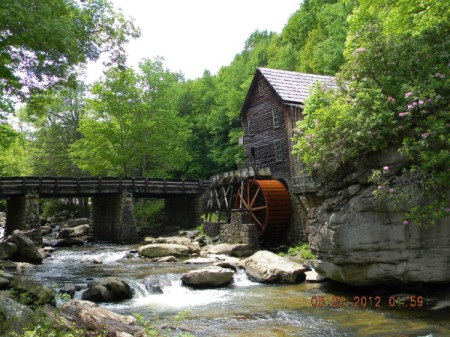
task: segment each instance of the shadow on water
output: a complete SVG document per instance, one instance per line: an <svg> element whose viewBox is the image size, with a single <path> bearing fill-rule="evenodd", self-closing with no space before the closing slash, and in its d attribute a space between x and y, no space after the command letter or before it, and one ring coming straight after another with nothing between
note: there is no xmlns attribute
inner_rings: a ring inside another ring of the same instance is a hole
<svg viewBox="0 0 450 337"><path fill-rule="evenodd" d="M122 278L128 281L135 291L134 297L130 300L115 304L103 304L107 309L124 314L138 313L150 320L157 318L163 323L171 321L180 310L190 310L190 316L181 323L181 327L197 336L337 336L370 336L374 337L401 336L426 336L431 337L450 336L450 312L431 312L421 307L412 308L405 305L389 304L389 292L384 288L354 288L331 282L318 284L304 283L293 285L264 285L251 282L241 270L235 275L233 284L226 288L216 289L195 290L182 285L180 279L182 274L200 266L186 265L182 263L160 264L152 263L138 257L126 258L127 252L138 247L132 246L102 245L91 245L78 248L61 249L45 260L43 264L27 272L52 288L60 288L67 284L85 287L90 280L111 276ZM156 281L161 287L163 293L153 293L147 284ZM94 260L101 260L102 264L94 264ZM81 292L77 292L75 298L81 298ZM376 305L378 300L376 296L380 297L380 306ZM359 301L359 306L355 306L355 301Z"/></svg>

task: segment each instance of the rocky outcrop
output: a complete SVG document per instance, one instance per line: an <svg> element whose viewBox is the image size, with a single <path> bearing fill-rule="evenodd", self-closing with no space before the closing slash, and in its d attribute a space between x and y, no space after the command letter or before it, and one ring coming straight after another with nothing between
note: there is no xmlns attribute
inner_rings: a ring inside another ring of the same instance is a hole
<svg viewBox="0 0 450 337"><path fill-rule="evenodd" d="M82 295L82 299L95 302L116 302L127 299L131 299L133 295L133 290L127 283L122 280L113 277L109 277L97 282L93 282L87 286L89 287Z"/></svg>
<svg viewBox="0 0 450 337"><path fill-rule="evenodd" d="M171 256L169 255L178 256L189 256L189 248L183 245L175 244L169 244L161 243L159 244L150 244L139 247L138 251L140 256L151 258L160 257Z"/></svg>
<svg viewBox="0 0 450 337"><path fill-rule="evenodd" d="M406 220L403 211L395 208L393 202L388 200L381 201L374 198L373 192L376 187L368 183L368 176L372 169L387 168L392 175L400 175L405 160L393 151L384 155L370 158L352 173L331 179L320 187L320 193L326 198L320 206L311 210L309 215L308 228L310 246L319 259L315 269L326 278L352 285L363 285L402 284L428 282L433 283L450 283L450 220L450 216L430 227L420 227Z"/></svg>
<svg viewBox="0 0 450 337"><path fill-rule="evenodd" d="M234 271L227 269L216 267L194 270L193 270L188 273L183 275L181 279L183 284L196 288L214 288L227 286L231 283L233 279Z"/></svg>
<svg viewBox="0 0 450 337"><path fill-rule="evenodd" d="M39 264L43 262L43 257L41 253L40 253L32 240L22 232L18 230L16 230L7 238L6 243L10 243L14 244L17 248L17 250L12 257L15 261L27 262L35 264Z"/></svg>
<svg viewBox="0 0 450 337"><path fill-rule="evenodd" d="M241 262L241 264L249 278L255 282L266 283L295 283L303 281L305 278L305 268L301 265L290 261L271 252L262 250L254 254Z"/></svg>
<svg viewBox="0 0 450 337"><path fill-rule="evenodd" d="M76 328L83 330L88 336L101 334L107 336L113 337L134 336L139 337L144 336L143 327L138 325L135 318L131 316L126 316L114 313L91 302L76 300L67 303L62 306L60 311L63 316L67 319L69 323L75 323Z"/></svg>

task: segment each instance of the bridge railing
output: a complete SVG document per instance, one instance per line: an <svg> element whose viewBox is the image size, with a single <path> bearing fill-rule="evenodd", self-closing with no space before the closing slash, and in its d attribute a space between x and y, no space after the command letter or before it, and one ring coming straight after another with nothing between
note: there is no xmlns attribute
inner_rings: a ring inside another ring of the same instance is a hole
<svg viewBox="0 0 450 337"><path fill-rule="evenodd" d="M28 177L0 177L0 196L30 193L36 193L42 195L86 195L105 194L126 192L138 194L197 194L208 187L209 181L193 180L152 178L140 177L49 177L30 176Z"/></svg>

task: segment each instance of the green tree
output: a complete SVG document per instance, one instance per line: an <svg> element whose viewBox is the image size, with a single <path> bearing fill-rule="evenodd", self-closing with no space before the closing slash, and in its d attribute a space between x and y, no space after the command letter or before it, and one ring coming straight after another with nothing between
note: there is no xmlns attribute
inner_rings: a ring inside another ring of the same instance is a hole
<svg viewBox="0 0 450 337"><path fill-rule="evenodd" d="M73 88L61 87L46 91L40 94L34 95L28 103L24 111L19 114L23 121L30 123L33 128L32 157L33 173L39 175L82 175L81 171L77 166L73 164L70 158L69 151L71 145L81 137L78 131L79 124L81 119L86 114L86 88L81 82L77 82Z"/></svg>
<svg viewBox="0 0 450 337"><path fill-rule="evenodd" d="M0 176L11 176L30 175L32 172L32 161L30 149L30 141L26 139L25 135L14 130L8 126L0 124L0 132L5 135L4 139L7 139L7 141L0 143L0 153L2 154L2 158L0 162Z"/></svg>
<svg viewBox="0 0 450 337"><path fill-rule="evenodd" d="M163 68L162 60L146 60L140 64L140 68L138 74L132 68L111 68L105 73L106 77L104 81L95 84L92 91L95 97L89 101L89 114L82 119L79 130L83 136L71 148L71 155L75 163L81 168L95 175L117 175L124 176L139 175L166 176L183 167L189 159L185 146L185 141L189 134L183 119L178 115L177 107L179 91L179 75L171 73Z"/></svg>
<svg viewBox="0 0 450 337"><path fill-rule="evenodd" d="M288 60L289 65L295 60L297 62L294 70L310 73L334 75L337 72L344 61L343 53L346 39L346 35L348 28L347 19L357 4L357 0L306 0L301 6L299 10L291 16L281 35L280 50L280 54L276 54L275 59ZM294 60L292 50L296 51L297 55ZM276 66L281 61L270 63Z"/></svg>
<svg viewBox="0 0 450 337"><path fill-rule="evenodd" d="M92 60L97 60L101 54L107 52L110 56L111 63L123 64L125 56L123 46L129 37L137 37L139 33L132 23L124 18L122 14L115 12L111 3L106 0L88 0L84 1L68 0L1 0L0 8L0 110L13 111L12 97L26 98L35 91L75 77L74 66Z"/></svg>

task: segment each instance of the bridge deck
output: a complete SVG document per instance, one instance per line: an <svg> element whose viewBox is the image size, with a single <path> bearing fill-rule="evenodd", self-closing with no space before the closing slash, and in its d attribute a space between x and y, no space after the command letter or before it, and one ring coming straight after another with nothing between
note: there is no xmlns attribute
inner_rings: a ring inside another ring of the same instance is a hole
<svg viewBox="0 0 450 337"><path fill-rule="evenodd" d="M209 185L209 181L176 179L168 179L137 177L36 177L33 176L29 177L0 177L0 197L7 197L31 193L35 193L42 197L70 197L91 196L120 193L131 193L137 197L167 197L181 195L190 195L202 193Z"/></svg>

